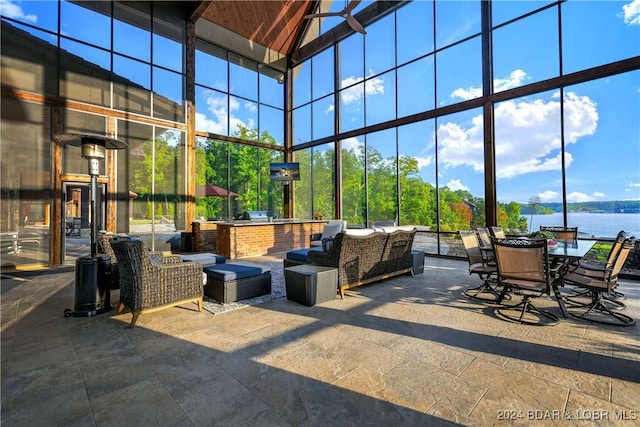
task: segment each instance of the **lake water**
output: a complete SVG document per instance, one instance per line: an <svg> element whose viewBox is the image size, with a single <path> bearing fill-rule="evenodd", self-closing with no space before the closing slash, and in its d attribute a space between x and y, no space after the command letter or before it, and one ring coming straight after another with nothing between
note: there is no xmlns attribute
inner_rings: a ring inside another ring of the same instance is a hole
<svg viewBox="0 0 640 427"><path fill-rule="evenodd" d="M584 236L609 237L614 238L620 230L626 231L630 235L640 239L640 214L604 213L568 213L567 218L569 227L578 227L580 236ZM533 215L533 219L530 215L523 215L531 224L530 231L539 230L540 225L549 226L563 226L563 215L560 213L546 215Z"/></svg>

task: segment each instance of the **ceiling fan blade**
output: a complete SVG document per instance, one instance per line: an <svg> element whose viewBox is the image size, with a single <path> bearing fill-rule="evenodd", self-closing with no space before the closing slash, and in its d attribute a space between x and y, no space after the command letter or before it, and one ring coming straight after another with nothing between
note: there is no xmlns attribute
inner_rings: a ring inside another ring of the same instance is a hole
<svg viewBox="0 0 640 427"><path fill-rule="evenodd" d="M303 19L309 19L321 17L341 16L342 16L342 13L326 12L328 13L320 13L304 15Z"/></svg>
<svg viewBox="0 0 640 427"><path fill-rule="evenodd" d="M366 32L364 28L353 16L349 15L346 18L347 23L350 25L353 30L362 34L366 34Z"/></svg>
<svg viewBox="0 0 640 427"><path fill-rule="evenodd" d="M351 2L347 4L347 5L341 14L350 14L353 9L362 1L360 0L352 0Z"/></svg>

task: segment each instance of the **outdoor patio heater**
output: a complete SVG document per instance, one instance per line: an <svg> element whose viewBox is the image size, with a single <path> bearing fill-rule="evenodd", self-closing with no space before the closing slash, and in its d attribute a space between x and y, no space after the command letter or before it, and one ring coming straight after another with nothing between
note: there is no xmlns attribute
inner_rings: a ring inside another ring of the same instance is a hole
<svg viewBox="0 0 640 427"><path fill-rule="evenodd" d="M110 290L111 260L109 256L97 253L97 213L96 208L97 178L100 174L100 161L104 160L106 149L123 149L127 147L127 143L99 135L89 134L65 134L56 136L56 140L63 144L81 147L81 156L88 160L88 172L91 178L90 217L90 255L78 257L76 261L75 292L74 310L66 309L64 313L65 317L88 317L111 311L110 298Z"/></svg>

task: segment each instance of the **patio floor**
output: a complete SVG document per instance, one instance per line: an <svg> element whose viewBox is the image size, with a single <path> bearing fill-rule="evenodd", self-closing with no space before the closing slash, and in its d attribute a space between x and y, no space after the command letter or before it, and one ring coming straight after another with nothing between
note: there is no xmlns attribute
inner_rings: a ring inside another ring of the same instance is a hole
<svg viewBox="0 0 640 427"><path fill-rule="evenodd" d="M116 315L115 310L92 318L64 318L63 310L74 305L74 269L52 269L44 274L2 274L1 421L3 426L43 425L106 426L158 425L163 426L287 426L512 425L591 424L599 418L609 425L637 425L640 409L640 326L611 327L562 318L559 326L534 327L508 323L495 317L492 304L481 304L461 296L465 288L478 285L478 278L468 274L466 261L426 257L424 275L402 276L347 291L348 297L309 307L281 298L263 304L215 315L205 311L198 313L194 304L140 316L135 329L128 329L131 314ZM640 283L623 280L619 289L628 295L626 313L640 320ZM560 314L555 300L541 298L538 304ZM118 292L112 291L111 302L117 304ZM271 256L250 260L273 262Z"/></svg>

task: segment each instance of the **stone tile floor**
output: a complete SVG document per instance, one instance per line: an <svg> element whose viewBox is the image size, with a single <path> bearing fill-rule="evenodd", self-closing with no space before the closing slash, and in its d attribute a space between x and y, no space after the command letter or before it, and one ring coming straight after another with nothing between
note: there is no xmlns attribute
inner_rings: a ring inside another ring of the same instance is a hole
<svg viewBox="0 0 640 427"><path fill-rule="evenodd" d="M569 318L552 327L533 327L509 323L494 317L494 306L466 299L461 292L479 281L467 272L467 262L427 257L424 275L398 277L347 291L347 297L308 308L284 298L220 314L197 312L195 303L141 316L134 330L128 328L131 314L116 315L114 311L89 318L64 318L63 310L74 305L74 271L67 268L32 275L3 273L1 285L1 391L2 396L1 419L2 426L136 426L141 425L178 426L290 426L573 425L638 425L640 416L640 348L639 325L623 328L592 324ZM622 281L620 289L628 295L626 313L640 320L640 285L636 282ZM557 302L543 298L537 302L559 314ZM115 290L110 301L115 305L119 297ZM251 260L273 262L272 257Z"/></svg>

